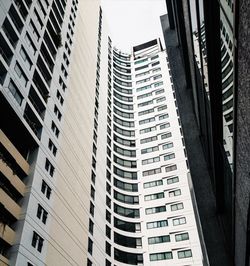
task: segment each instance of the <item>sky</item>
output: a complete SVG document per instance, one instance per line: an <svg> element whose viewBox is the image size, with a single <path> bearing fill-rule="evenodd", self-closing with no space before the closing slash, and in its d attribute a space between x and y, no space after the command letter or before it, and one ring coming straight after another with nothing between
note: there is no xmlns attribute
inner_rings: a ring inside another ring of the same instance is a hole
<svg viewBox="0 0 250 266"><path fill-rule="evenodd" d="M104 14L108 23L111 34L111 37L114 45L123 52L131 53L131 47L151 40L160 37L163 45L162 31L160 21L160 16L167 13L165 0L101 0L101 3Z"/></svg>

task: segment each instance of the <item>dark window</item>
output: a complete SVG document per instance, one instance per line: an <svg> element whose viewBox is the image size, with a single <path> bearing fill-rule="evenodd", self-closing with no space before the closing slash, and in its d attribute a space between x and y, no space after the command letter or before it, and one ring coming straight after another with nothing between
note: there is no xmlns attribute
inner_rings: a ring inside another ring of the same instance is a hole
<svg viewBox="0 0 250 266"><path fill-rule="evenodd" d="M107 224L106 227L106 235L110 240L111 238L111 230L109 226Z"/></svg>
<svg viewBox="0 0 250 266"><path fill-rule="evenodd" d="M40 252L42 251L42 250L44 239L34 231L33 232L32 243L30 244Z"/></svg>
<svg viewBox="0 0 250 266"><path fill-rule="evenodd" d="M106 252L110 257L111 255L111 244L106 241L106 247L105 248Z"/></svg>
<svg viewBox="0 0 250 266"><path fill-rule="evenodd" d="M88 239L88 251L92 256L93 250L93 242L89 237Z"/></svg>
<svg viewBox="0 0 250 266"><path fill-rule="evenodd" d="M89 231L93 236L94 224L93 222L90 218L89 220Z"/></svg>
<svg viewBox="0 0 250 266"><path fill-rule="evenodd" d="M91 201L90 204L90 213L94 218L94 205Z"/></svg>
<svg viewBox="0 0 250 266"><path fill-rule="evenodd" d="M44 180L42 181L41 192L45 195L46 195L47 198L50 199L51 193L51 189L45 181Z"/></svg>
<svg viewBox="0 0 250 266"><path fill-rule="evenodd" d="M47 216L48 216L48 212L39 204L38 203L37 214L38 219L41 219L44 224L46 224Z"/></svg>

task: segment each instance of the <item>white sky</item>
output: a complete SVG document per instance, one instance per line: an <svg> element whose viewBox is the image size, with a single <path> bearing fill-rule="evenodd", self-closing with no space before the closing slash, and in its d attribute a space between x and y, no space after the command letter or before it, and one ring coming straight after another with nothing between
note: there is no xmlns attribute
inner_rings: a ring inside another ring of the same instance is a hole
<svg viewBox="0 0 250 266"><path fill-rule="evenodd" d="M167 13L165 0L101 0L101 3L103 11L109 26L113 43L116 47L124 52L131 53L131 47L151 40L160 37L162 42L162 45L165 46L163 41L161 25L160 20L160 16Z"/></svg>

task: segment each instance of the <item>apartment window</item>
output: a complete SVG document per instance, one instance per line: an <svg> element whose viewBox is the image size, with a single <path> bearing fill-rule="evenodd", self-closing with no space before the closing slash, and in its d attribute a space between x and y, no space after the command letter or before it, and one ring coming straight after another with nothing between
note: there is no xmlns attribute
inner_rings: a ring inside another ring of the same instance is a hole
<svg viewBox="0 0 250 266"><path fill-rule="evenodd" d="M135 68L135 71L138 71L148 67L148 65L146 65L139 67Z"/></svg>
<svg viewBox="0 0 250 266"><path fill-rule="evenodd" d="M34 16L38 23L41 29L42 29L43 25L42 21L38 14L37 10L35 8L34 13L35 16Z"/></svg>
<svg viewBox="0 0 250 266"><path fill-rule="evenodd" d="M184 208L184 207L183 203L179 203L171 205L171 211L174 211L179 210Z"/></svg>
<svg viewBox="0 0 250 266"><path fill-rule="evenodd" d="M159 220L161 221L148 222L147 225L147 229L159 228L168 226L168 221L166 220Z"/></svg>
<svg viewBox="0 0 250 266"><path fill-rule="evenodd" d="M34 44L29 35L26 33L25 38L25 39L32 54L35 55L36 51L35 45Z"/></svg>
<svg viewBox="0 0 250 266"><path fill-rule="evenodd" d="M59 91L58 89L57 92L56 96L59 101L62 106L64 102L64 100L60 92Z"/></svg>
<svg viewBox="0 0 250 266"><path fill-rule="evenodd" d="M48 146L49 150L52 152L54 156L56 156L57 150L56 146L55 145L52 141L53 140L49 139Z"/></svg>
<svg viewBox="0 0 250 266"><path fill-rule="evenodd" d="M132 196L123 194L116 191L114 191L114 198L119 201L127 204L139 204L139 197L137 196Z"/></svg>
<svg viewBox="0 0 250 266"><path fill-rule="evenodd" d="M93 250L93 242L89 237L88 239L88 251L92 256Z"/></svg>
<svg viewBox="0 0 250 266"><path fill-rule="evenodd" d="M133 161L121 159L118 157L114 155L114 162L122 166L130 168L136 168L137 166L137 165L136 161Z"/></svg>
<svg viewBox="0 0 250 266"><path fill-rule="evenodd" d="M20 83L25 87L27 86L28 78L26 76L18 63L17 62L14 68L14 69L16 73L19 78Z"/></svg>
<svg viewBox="0 0 250 266"><path fill-rule="evenodd" d="M114 212L120 215L125 217L136 218L140 218L140 216L139 209L132 209L123 207L116 204L114 204Z"/></svg>
<svg viewBox="0 0 250 266"><path fill-rule="evenodd" d="M160 126L160 130L170 127L170 123L166 123L161 125Z"/></svg>
<svg viewBox="0 0 250 266"><path fill-rule="evenodd" d="M186 224L186 218L184 217L179 218L173 219L173 225L175 226L179 225Z"/></svg>
<svg viewBox="0 0 250 266"><path fill-rule="evenodd" d="M144 200L147 201L158 199L164 198L164 192L159 192L161 193L157 193L149 195L144 196Z"/></svg>
<svg viewBox="0 0 250 266"><path fill-rule="evenodd" d="M143 173L143 176L155 175L156 174L161 173L161 168L155 168L157 169L152 169L145 171L141 172Z"/></svg>
<svg viewBox="0 0 250 266"><path fill-rule="evenodd" d="M145 138L140 140L141 145L142 144L154 141L158 139L158 137L156 136L151 137Z"/></svg>
<svg viewBox="0 0 250 266"><path fill-rule="evenodd" d="M175 176L177 177L168 178L167 180L167 184L171 184L179 182L179 177Z"/></svg>
<svg viewBox="0 0 250 266"><path fill-rule="evenodd" d="M106 204L110 209L111 207L111 200L107 195L106 197Z"/></svg>
<svg viewBox="0 0 250 266"><path fill-rule="evenodd" d="M46 224L47 216L48 216L48 212L39 204L38 203L37 214L37 218L41 220L42 220L43 223Z"/></svg>
<svg viewBox="0 0 250 266"><path fill-rule="evenodd" d="M136 89L137 92L143 91L151 88L151 85L146 85L148 86L144 86Z"/></svg>
<svg viewBox="0 0 250 266"><path fill-rule="evenodd" d="M59 130L53 120L51 126L52 131L58 139L59 136L60 131Z"/></svg>
<svg viewBox="0 0 250 266"><path fill-rule="evenodd" d="M189 234L187 233L183 233L179 234L176 234L175 237L176 242L182 241L189 240Z"/></svg>
<svg viewBox="0 0 250 266"><path fill-rule="evenodd" d="M136 184L134 184L123 182L115 178L114 179L114 186L125 191L133 192L137 192L138 190L138 185Z"/></svg>
<svg viewBox="0 0 250 266"><path fill-rule="evenodd" d="M158 156L156 157L151 158L143 160L142 161L142 165L151 164L152 163L159 162L160 161L160 157Z"/></svg>
<svg viewBox="0 0 250 266"><path fill-rule="evenodd" d="M108 169L107 171L106 169L106 177L110 182L111 178L111 174Z"/></svg>
<svg viewBox="0 0 250 266"><path fill-rule="evenodd" d="M32 34L33 32L34 38L37 40L35 41L39 41L40 37L40 36L32 20L31 20L29 24L29 25L31 29Z"/></svg>
<svg viewBox="0 0 250 266"><path fill-rule="evenodd" d="M138 101L139 100L150 96L152 96L152 92L144 94L137 96Z"/></svg>
<svg viewBox="0 0 250 266"><path fill-rule="evenodd" d="M137 83L135 84L139 84L150 81L150 78L145 78L147 79L143 79L135 82Z"/></svg>
<svg viewBox="0 0 250 266"><path fill-rule="evenodd" d="M116 167L114 167L114 174L115 174L121 177L128 179L136 180L137 178L137 172L131 172L122 170Z"/></svg>
<svg viewBox="0 0 250 266"><path fill-rule="evenodd" d="M110 224L111 222L111 214L107 209L106 211L106 219Z"/></svg>
<svg viewBox="0 0 250 266"><path fill-rule="evenodd" d="M142 120L139 121L139 125L145 124L148 123L155 121L155 119L156 118L153 117L149 118Z"/></svg>
<svg viewBox="0 0 250 266"><path fill-rule="evenodd" d="M94 205L90 200L90 213L94 218Z"/></svg>
<svg viewBox="0 0 250 266"><path fill-rule="evenodd" d="M164 114L159 116L159 120L162 120L168 118L170 116L168 114Z"/></svg>
<svg viewBox="0 0 250 266"><path fill-rule="evenodd" d="M138 104L138 107L143 107L148 105L153 104L153 100L149 100L151 101L148 101Z"/></svg>
<svg viewBox="0 0 250 266"><path fill-rule="evenodd" d="M158 87L163 85L163 82L158 82L154 84L154 87Z"/></svg>
<svg viewBox="0 0 250 266"><path fill-rule="evenodd" d="M152 237L148 238L148 244L150 245L157 244L161 243L170 242L170 236L168 235L162 235L164 236L160 236Z"/></svg>
<svg viewBox="0 0 250 266"><path fill-rule="evenodd" d="M161 180L157 180L155 181L147 182L143 184L144 188L149 188L157 186L163 185L163 181Z"/></svg>
<svg viewBox="0 0 250 266"><path fill-rule="evenodd" d="M171 160L171 159L175 158L175 154L173 153L169 154L168 154L164 156L164 160L166 161L167 160Z"/></svg>
<svg viewBox="0 0 250 266"><path fill-rule="evenodd" d="M169 192L169 197L172 197L181 195L181 190L179 189L175 190Z"/></svg>
<svg viewBox="0 0 250 266"><path fill-rule="evenodd" d="M145 71L147 72L140 73L135 75L136 79L138 77L144 76L150 73L149 71Z"/></svg>
<svg viewBox="0 0 250 266"><path fill-rule="evenodd" d="M163 253L158 253L150 254L150 261L156 261L163 260L172 259L173 257L172 252L161 252Z"/></svg>
<svg viewBox="0 0 250 266"><path fill-rule="evenodd" d="M159 149L159 147L157 146L152 147L146 148L141 150L141 154L144 154L156 151L160 150Z"/></svg>
<svg viewBox="0 0 250 266"><path fill-rule="evenodd" d="M55 168L54 167L48 159L46 157L45 167L46 171L50 174L51 177L53 177Z"/></svg>
<svg viewBox="0 0 250 266"><path fill-rule="evenodd" d="M111 193L111 186L107 181L106 183L106 190L110 195Z"/></svg>
<svg viewBox="0 0 250 266"><path fill-rule="evenodd" d="M28 261L27 266L35 266L29 262Z"/></svg>
<svg viewBox="0 0 250 266"><path fill-rule="evenodd" d="M157 213L164 212L166 211L166 207L165 205L163 206L154 207L150 208L146 208L146 210L145 210L147 215Z"/></svg>
<svg viewBox="0 0 250 266"><path fill-rule="evenodd" d="M163 110L167 109L167 105L162 105L164 106L161 106L157 108L158 112Z"/></svg>
<svg viewBox="0 0 250 266"><path fill-rule="evenodd" d="M145 110L138 113L139 117L140 116L147 114L152 113L154 112L154 108L146 110Z"/></svg>
<svg viewBox="0 0 250 266"><path fill-rule="evenodd" d="M120 154L121 155L131 157L136 157L136 151L132 150L130 150L124 149L119 147L114 144L114 151Z"/></svg>
<svg viewBox="0 0 250 266"><path fill-rule="evenodd" d="M111 255L111 244L106 241L105 250L107 255L108 254L110 257Z"/></svg>
<svg viewBox="0 0 250 266"><path fill-rule="evenodd" d="M156 55L151 57L151 61L155 59L159 58L159 55Z"/></svg>
<svg viewBox="0 0 250 266"><path fill-rule="evenodd" d="M93 183L94 184L95 184L96 176L96 175L92 169L91 174L91 179Z"/></svg>
<svg viewBox="0 0 250 266"><path fill-rule="evenodd" d="M164 134L162 134L161 137L162 140L167 138L172 137L172 133L170 132Z"/></svg>
<svg viewBox="0 0 250 266"><path fill-rule="evenodd" d="M152 70L152 74L153 73L161 71L161 68L156 68Z"/></svg>
<svg viewBox="0 0 250 266"><path fill-rule="evenodd" d="M148 61L148 58L143 58L145 59L141 59L139 60L134 62L134 64L137 64L142 63Z"/></svg>
<svg viewBox="0 0 250 266"><path fill-rule="evenodd" d="M9 89L11 93L19 105L21 106L23 100L23 96L22 95L18 89L17 87L12 80L11 80L8 86Z"/></svg>
<svg viewBox="0 0 250 266"><path fill-rule="evenodd" d="M173 164L175 165L172 165L165 167L165 171L168 172L173 171L177 169L177 165Z"/></svg>
<svg viewBox="0 0 250 266"><path fill-rule="evenodd" d="M179 260L180 259L192 257L192 253L190 249L189 250L179 251L177 252Z"/></svg>
<svg viewBox="0 0 250 266"><path fill-rule="evenodd" d="M95 190L93 186L91 184L91 192L90 193L93 200L95 199Z"/></svg>
<svg viewBox="0 0 250 266"><path fill-rule="evenodd" d="M151 127L140 130L140 134L142 134L154 131L156 130L156 127L154 126L152 127Z"/></svg>
<svg viewBox="0 0 250 266"><path fill-rule="evenodd" d="M87 266L92 266L93 265L91 261L89 260L91 259L87 259Z"/></svg>
<svg viewBox="0 0 250 266"><path fill-rule="evenodd" d="M43 180L42 182L41 191L45 196L46 194L47 199L50 199L51 193L51 189L45 181Z"/></svg>
<svg viewBox="0 0 250 266"><path fill-rule="evenodd" d="M92 220L90 218L89 221L89 232L93 235L94 228L94 224Z"/></svg>
<svg viewBox="0 0 250 266"><path fill-rule="evenodd" d="M33 230L33 235L31 245L35 248L40 252L42 251L42 250L44 239L34 231Z"/></svg>
<svg viewBox="0 0 250 266"><path fill-rule="evenodd" d="M105 262L105 266L111 266L112 265L110 261L106 259Z"/></svg>
<svg viewBox="0 0 250 266"><path fill-rule="evenodd" d="M107 224L106 227L106 235L110 240L111 238L111 230L109 226Z"/></svg>
<svg viewBox="0 0 250 266"><path fill-rule="evenodd" d="M57 117L59 120L60 121L61 121L62 115L57 106L55 104L54 107L54 112Z"/></svg>
<svg viewBox="0 0 250 266"><path fill-rule="evenodd" d="M20 54L28 69L30 70L32 66L32 63L27 53L24 49L25 48L21 47L20 52Z"/></svg>
<svg viewBox="0 0 250 266"><path fill-rule="evenodd" d="M160 95L158 94L164 93L164 89L160 89L160 90L155 91L155 95Z"/></svg>

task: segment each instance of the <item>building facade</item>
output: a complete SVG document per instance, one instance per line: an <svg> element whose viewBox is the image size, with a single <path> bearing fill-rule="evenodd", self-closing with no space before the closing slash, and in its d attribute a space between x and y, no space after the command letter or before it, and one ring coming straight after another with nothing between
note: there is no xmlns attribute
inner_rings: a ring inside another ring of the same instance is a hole
<svg viewBox="0 0 250 266"><path fill-rule="evenodd" d="M249 265L249 181L247 176L249 171L249 122L247 113L249 112L249 90L248 73L244 70L249 63L248 48L246 44L249 40L249 34L246 29L249 24L249 20L246 15L249 10L249 5L244 1L183 1L167 0L168 15L161 17L162 25L175 87L178 92L177 96L186 144L187 154L194 159L190 163L190 168L193 179L202 226L209 259L212 265ZM199 163L195 162L195 158L200 158ZM216 248L211 242L216 241ZM199 179L203 172L203 180ZM192 124L193 131L189 131Z"/></svg>
<svg viewBox="0 0 250 266"><path fill-rule="evenodd" d="M1 74L0 107L1 112L0 125L1 158L0 219L1 230L0 239L0 265L30 266L35 265L139 265L205 265L204 249L201 249L202 237L195 201L176 100L176 92L173 86L166 53L157 39L133 48L131 54L125 54L114 48L98 1L30 0L0 1Z"/></svg>

